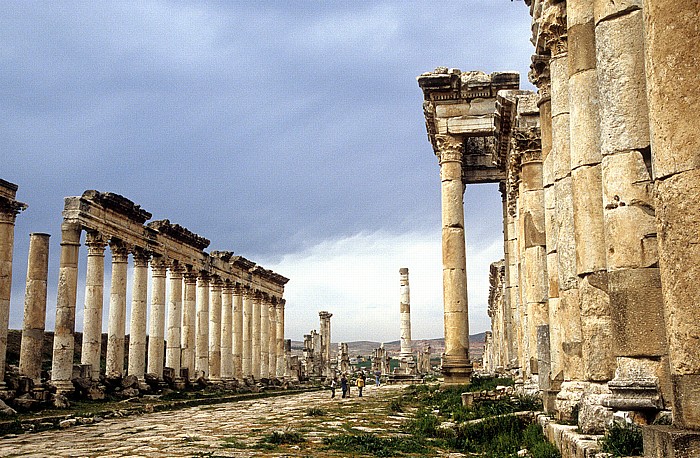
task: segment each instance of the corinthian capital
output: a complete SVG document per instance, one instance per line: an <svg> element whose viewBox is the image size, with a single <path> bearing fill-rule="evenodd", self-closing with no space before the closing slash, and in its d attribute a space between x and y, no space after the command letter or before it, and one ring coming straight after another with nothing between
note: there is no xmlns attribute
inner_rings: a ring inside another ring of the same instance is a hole
<svg viewBox="0 0 700 458"><path fill-rule="evenodd" d="M449 135L439 134L435 136L437 149L436 154L438 155L440 164L444 162L461 162L464 151L464 144L461 138Z"/></svg>
<svg viewBox="0 0 700 458"><path fill-rule="evenodd" d="M551 98L551 83L549 63L550 59L550 55L536 54L531 57L530 70L528 74L529 81L538 88L539 98L539 104Z"/></svg>
<svg viewBox="0 0 700 458"><path fill-rule="evenodd" d="M539 21L540 29L540 33L546 47L550 52L553 57L567 52L567 25L566 2L558 2L560 3L551 4L545 9Z"/></svg>

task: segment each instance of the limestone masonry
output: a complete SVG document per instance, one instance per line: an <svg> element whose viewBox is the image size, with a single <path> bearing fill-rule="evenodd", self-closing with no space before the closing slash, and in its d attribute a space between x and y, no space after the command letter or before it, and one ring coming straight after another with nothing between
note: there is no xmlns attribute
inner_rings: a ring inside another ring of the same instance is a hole
<svg viewBox="0 0 700 458"><path fill-rule="evenodd" d="M442 193L444 310L446 347L442 368L446 383L468 382L471 371L468 349L463 191L471 183L499 183L503 204L504 260L492 264L489 307L493 330L486 336L485 369L494 373L513 372L527 389L542 395L547 413L558 419L576 421L583 433L602 433L615 415L644 425L645 457L700 457L700 308L700 246L698 242L700 182L700 5L697 1L649 0L610 1L586 0L526 0L532 16L532 42L535 47L529 78L539 91L519 91L519 75L509 72L484 73L443 67L419 76L428 137L439 162ZM672 412L672 426L651 426L668 418Z"/></svg>

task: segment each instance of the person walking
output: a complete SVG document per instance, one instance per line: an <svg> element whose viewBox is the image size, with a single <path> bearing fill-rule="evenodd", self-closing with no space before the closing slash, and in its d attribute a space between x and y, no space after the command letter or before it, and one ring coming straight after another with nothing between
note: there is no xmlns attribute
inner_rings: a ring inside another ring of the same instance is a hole
<svg viewBox="0 0 700 458"><path fill-rule="evenodd" d="M347 378L345 374L344 373L341 377L340 382L341 384L342 398L346 398L348 394L348 382Z"/></svg>
<svg viewBox="0 0 700 458"><path fill-rule="evenodd" d="M378 387L380 386L380 382L381 372L382 371L378 370L374 372L375 377L375 381L376 387Z"/></svg>
<svg viewBox="0 0 700 458"><path fill-rule="evenodd" d="M359 397L362 397L363 389L365 385L365 380L364 373L359 377L358 377L357 381L356 381L359 393Z"/></svg>
<svg viewBox="0 0 700 458"><path fill-rule="evenodd" d="M337 387L336 377L333 377L333 378L330 384L330 388L332 393L330 398L334 398L336 393L336 385Z"/></svg>

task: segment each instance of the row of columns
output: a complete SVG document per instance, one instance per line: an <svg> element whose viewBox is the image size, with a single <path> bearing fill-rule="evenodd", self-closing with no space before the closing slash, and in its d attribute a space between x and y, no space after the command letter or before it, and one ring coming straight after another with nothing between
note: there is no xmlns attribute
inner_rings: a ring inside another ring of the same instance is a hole
<svg viewBox="0 0 700 458"><path fill-rule="evenodd" d="M127 373L142 378L146 371L162 377L164 367L172 368L177 375L183 367L190 376L202 376L215 380L245 377L280 377L284 375L284 302L204 272L196 273L175 261L152 256L134 247L132 253L134 261L129 344ZM97 232L87 231L86 242L88 250L81 364L91 365L91 376L96 379L100 373L100 366L104 281L104 249L109 244L112 255L106 370L106 374L124 374L127 272L129 250L115 238L108 242ZM64 222L58 292L52 381L62 388L68 388L72 375L73 340L77 283L77 267L82 227ZM150 316L147 329L148 274L149 266L151 273Z"/></svg>

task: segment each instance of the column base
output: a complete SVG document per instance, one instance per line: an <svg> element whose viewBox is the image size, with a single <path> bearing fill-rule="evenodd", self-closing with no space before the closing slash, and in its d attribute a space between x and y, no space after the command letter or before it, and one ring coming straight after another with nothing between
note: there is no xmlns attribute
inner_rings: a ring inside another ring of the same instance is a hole
<svg viewBox="0 0 700 458"><path fill-rule="evenodd" d="M53 380L49 383L55 387L56 387L56 394L64 394L73 393L75 389L73 383L69 380L57 380L55 381Z"/></svg>
<svg viewBox="0 0 700 458"><path fill-rule="evenodd" d="M679 429L672 426L647 426L642 428L644 447L644 456L651 458L696 458L700 457L700 431Z"/></svg>
<svg viewBox="0 0 700 458"><path fill-rule="evenodd" d="M556 398L557 416L557 420L565 422L569 422L578 423L578 413L581 403L582 398L587 387L587 383L580 381L566 381L561 383L561 388Z"/></svg>
<svg viewBox="0 0 700 458"><path fill-rule="evenodd" d="M463 364L454 364L456 363L447 364L443 362L442 369L442 373L444 377L444 385L459 385L471 383L471 379L473 371L472 363L468 361Z"/></svg>

